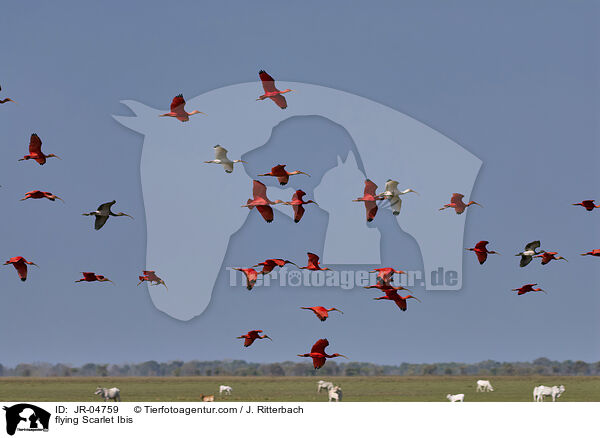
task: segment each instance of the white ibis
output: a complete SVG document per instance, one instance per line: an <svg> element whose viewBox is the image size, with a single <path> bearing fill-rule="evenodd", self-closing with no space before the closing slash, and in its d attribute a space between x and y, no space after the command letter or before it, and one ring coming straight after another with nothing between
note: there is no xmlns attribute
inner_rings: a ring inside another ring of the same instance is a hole
<svg viewBox="0 0 600 438"><path fill-rule="evenodd" d="M398 190L398 181L387 179L385 187L385 191L377 195L385 199L389 200L393 215L399 215L400 213L402 202L400 196L410 193L415 193L419 196L419 193L412 189Z"/></svg>
<svg viewBox="0 0 600 438"><path fill-rule="evenodd" d="M204 163L209 163L218 164L222 165L226 173L232 173L234 169L234 163L247 163L242 160L230 160L227 156L228 150L219 145L214 146L215 159L210 161L204 161Z"/></svg>

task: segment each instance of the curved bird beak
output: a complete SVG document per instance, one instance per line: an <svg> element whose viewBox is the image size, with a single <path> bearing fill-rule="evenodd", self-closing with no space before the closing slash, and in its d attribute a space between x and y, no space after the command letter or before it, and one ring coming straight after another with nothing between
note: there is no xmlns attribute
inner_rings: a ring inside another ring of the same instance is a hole
<svg viewBox="0 0 600 438"><path fill-rule="evenodd" d="M264 338L266 338L272 341L272 337L271 339L268 335L264 335Z"/></svg>
<svg viewBox="0 0 600 438"><path fill-rule="evenodd" d="M30 264L39 268L39 266L35 263L34 262L30 262Z"/></svg>
<svg viewBox="0 0 600 438"><path fill-rule="evenodd" d="M134 219L131 215L123 213L120 213L124 216L126 216L132 218L130 219Z"/></svg>
<svg viewBox="0 0 600 438"><path fill-rule="evenodd" d="M412 298L418 301L418 302L422 302L416 297L412 296L411 298Z"/></svg>
<svg viewBox="0 0 600 438"><path fill-rule="evenodd" d="M61 198L57 196L56 195L56 199L58 199L62 201L64 203L66 202Z"/></svg>
<svg viewBox="0 0 600 438"><path fill-rule="evenodd" d="M343 314L345 312L340 311L342 310L336 309L335 308L331 310L336 311L337 311Z"/></svg>
<svg viewBox="0 0 600 438"><path fill-rule="evenodd" d="M339 357L343 357L347 359L350 359L346 356L341 354L339 354Z"/></svg>

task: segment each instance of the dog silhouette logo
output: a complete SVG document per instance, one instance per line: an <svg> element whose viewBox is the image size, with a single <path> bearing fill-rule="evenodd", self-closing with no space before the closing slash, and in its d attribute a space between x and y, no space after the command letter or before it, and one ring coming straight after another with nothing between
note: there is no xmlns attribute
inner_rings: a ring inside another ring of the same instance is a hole
<svg viewBox="0 0 600 438"><path fill-rule="evenodd" d="M378 239L382 241L391 235L379 237L373 227L385 219L396 227L385 233L406 233L418 243L423 269L423 284L427 290L459 290L462 286L463 235L467 213L462 215L441 214L438 209L447 203L452 193L459 192L469 199L482 163L477 157L439 132L394 109L354 94L318 85L281 81L280 86L297 90L289 96L286 110L256 102L256 93L262 89L259 82L237 84L213 90L191 99L187 103L190 108L202 108L206 115L183 124L173 119L158 117L165 112L131 100L121 101L136 115L132 116L113 116L118 122L144 136L140 165L141 184L147 224L146 265L158 269L169 286L169 294L161 290L149 290L154 306L176 319L185 321L201 314L209 304L213 291L220 287L217 278L222 274L231 236L245 226L268 227L255 230L257 234L273 232L278 221L268 224L255 219L256 211L240 207L252 192L252 179L258 179L267 184L270 199L290 199L293 189L300 188L319 204L308 211L296 229L301 229L311 212L326 210L332 222L345 223L341 212L352 210L361 223L352 225L352 234L369 243L364 252L357 251L352 239L343 239L332 230L326 232L322 244L325 248L321 263L365 264L376 265L380 263ZM301 169L312 176L292 176L287 186L279 186L276 179L256 177L283 161L261 160L261 169L255 168L248 158L268 143L273 133L291 119L308 116L319 117L345 130L354 144L351 151L333 156L333 164L343 158L328 177L325 168L315 170L321 157L330 158L333 148L306 144L301 150L303 158L312 157L314 165L310 169L288 160L290 170ZM364 204L350 201L362 195L366 178L378 185L378 194L384 191L387 180L399 181L400 190L410 187L418 191L419 196L405 197L401 214L393 215L388 201L382 202L374 222L366 223ZM234 165L231 173L225 173L222 167L203 163L214 158L216 145L226 148L226 159L245 161ZM440 271L452 274L452 282L439 282ZM279 204L274 209L276 215L286 212L290 207ZM340 187L340 181L354 176L352 186ZM315 197L311 197L310 189L300 185L313 185ZM291 193L278 192L282 187Z"/></svg>
<svg viewBox="0 0 600 438"><path fill-rule="evenodd" d="M14 435L17 430L22 431L48 431L51 414L45 410L37 406L30 404L22 403L8 407L4 406L6 421L6 430L9 435Z"/></svg>

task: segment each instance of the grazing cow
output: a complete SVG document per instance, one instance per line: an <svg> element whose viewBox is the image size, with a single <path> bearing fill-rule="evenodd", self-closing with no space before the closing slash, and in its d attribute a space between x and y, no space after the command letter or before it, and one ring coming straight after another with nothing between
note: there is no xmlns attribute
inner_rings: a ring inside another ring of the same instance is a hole
<svg viewBox="0 0 600 438"><path fill-rule="evenodd" d="M338 386L333 386L328 389L328 392L329 402L336 401L338 402L342 401L342 391L340 387Z"/></svg>
<svg viewBox="0 0 600 438"><path fill-rule="evenodd" d="M323 389L328 390L334 387L333 383L332 382L328 382L321 380L320 380L316 383L318 383L317 392L320 392L322 388Z"/></svg>
<svg viewBox="0 0 600 438"><path fill-rule="evenodd" d="M464 402L464 394L457 394L455 395L447 394L447 396L446 396L450 402Z"/></svg>
<svg viewBox="0 0 600 438"><path fill-rule="evenodd" d="M93 393L96 395L100 395L104 400L105 401L112 400L121 402L120 395L120 391L118 388L114 387L109 389L105 388L97 387L96 391Z"/></svg>
<svg viewBox="0 0 600 438"><path fill-rule="evenodd" d="M232 387L224 385L220 385L219 392L219 394L222 394L224 391L226 394L227 395L231 395Z"/></svg>
<svg viewBox="0 0 600 438"><path fill-rule="evenodd" d="M551 396L554 403L558 397L559 398L565 390L564 385L549 387L541 385L534 388L533 393L533 400L539 402L544 402L544 396Z"/></svg>
<svg viewBox="0 0 600 438"><path fill-rule="evenodd" d="M208 395L200 394L201 401L204 402L214 402L214 395Z"/></svg>
<svg viewBox="0 0 600 438"><path fill-rule="evenodd" d="M485 392L494 391L494 390L489 380L478 380L477 383L477 387L476 392Z"/></svg>

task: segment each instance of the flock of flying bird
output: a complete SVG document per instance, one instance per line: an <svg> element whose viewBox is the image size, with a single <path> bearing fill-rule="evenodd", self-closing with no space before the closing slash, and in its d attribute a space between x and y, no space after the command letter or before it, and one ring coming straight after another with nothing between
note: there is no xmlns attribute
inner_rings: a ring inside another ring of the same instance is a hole
<svg viewBox="0 0 600 438"><path fill-rule="evenodd" d="M318 205L315 201L302 199L307 193L298 189L288 203L281 200L272 201L268 198L266 185L257 180L253 180L252 197L241 207L256 208L266 222L271 223L274 217L272 206L279 204L292 206L294 211L294 222L299 223L305 213L304 206L312 203ZM400 214L402 202L401 196L410 193L419 194L413 189L399 190L397 181L387 179L384 192L377 194L377 185L367 178L365 184L363 196L351 201L364 203L367 223L373 221L378 211L377 201L387 200L394 216ZM376 272L377 283L364 288L380 290L384 295L373 299L393 301L401 311L407 311L407 299L421 300L411 295L402 296L398 292L404 290L411 292L402 286L392 285L394 274L406 274L402 271L387 266L369 272ZM252 290L257 281L259 275L267 275L276 268L291 264L299 268L314 271L325 271L331 269L320 267L318 255L308 252L308 261L306 266L300 267L291 261L282 259L268 259L248 268L233 268L245 274L247 290ZM543 266L554 260L567 260L556 252L540 250L541 241L534 241L527 244L522 252L516 254L520 258L520 267L525 267L535 258L540 258ZM276 89L274 79L262 69L258 74L265 92L255 100L271 99L281 110L287 108L287 101L283 95L294 90L288 89L282 90ZM328 339L318 339L312 347L310 353L298 354L299 357L311 357L315 369L321 368L328 358L347 357L341 354L326 354L325 349L329 344ZM197 110L188 113L185 109L186 102L181 93L171 100L170 112L160 115L160 117L172 117L182 122L189 122L189 116L204 113ZM60 158L54 154L46 154L41 151L42 142L39 136L35 133L30 136L29 153L18 161L33 159L41 165L45 164L48 158ZM113 213L110 208L117 202L113 201L101 204L96 210L82 215L95 217L94 229L100 230L111 216L131 216L125 213ZM301 170L287 171L284 163L272 167L270 172L257 175L261 177L274 176L282 186L288 184L290 176L299 175L311 176ZM235 163L246 163L241 160L230 160L227 156L228 150L217 144L214 148L215 159L204 162L223 166L226 173L233 173ZM439 210L454 209L456 214L461 214L471 205L482 206L475 201L463 202L464 194L453 193L449 203L442 206ZM13 264L22 282L27 279L27 265L38 265L19 256L8 260L4 265ZM480 264L485 263L489 254L500 254L487 249L488 241L480 241L472 248L464 248L475 253ZM244 339L244 347L249 347L257 339L272 339L261 330L251 330L237 338ZM299 308L312 311L319 320L325 322L331 311L344 312L334 307L312 306ZM62 200L59 196L40 190L31 190L20 200L35 199ZM166 283L152 271L144 271L139 278L139 284L146 282L152 285L163 285L167 289ZM107 277L91 272L83 272L83 277L75 282L112 282ZM547 293L533 282L512 290L521 295L535 291ZM584 207L588 212L600 207L594 200L585 200L572 205ZM582 254L600 257L600 248ZM0 104L15 101L6 97ZM261 270L257 271L253 268L261 266Z"/></svg>

